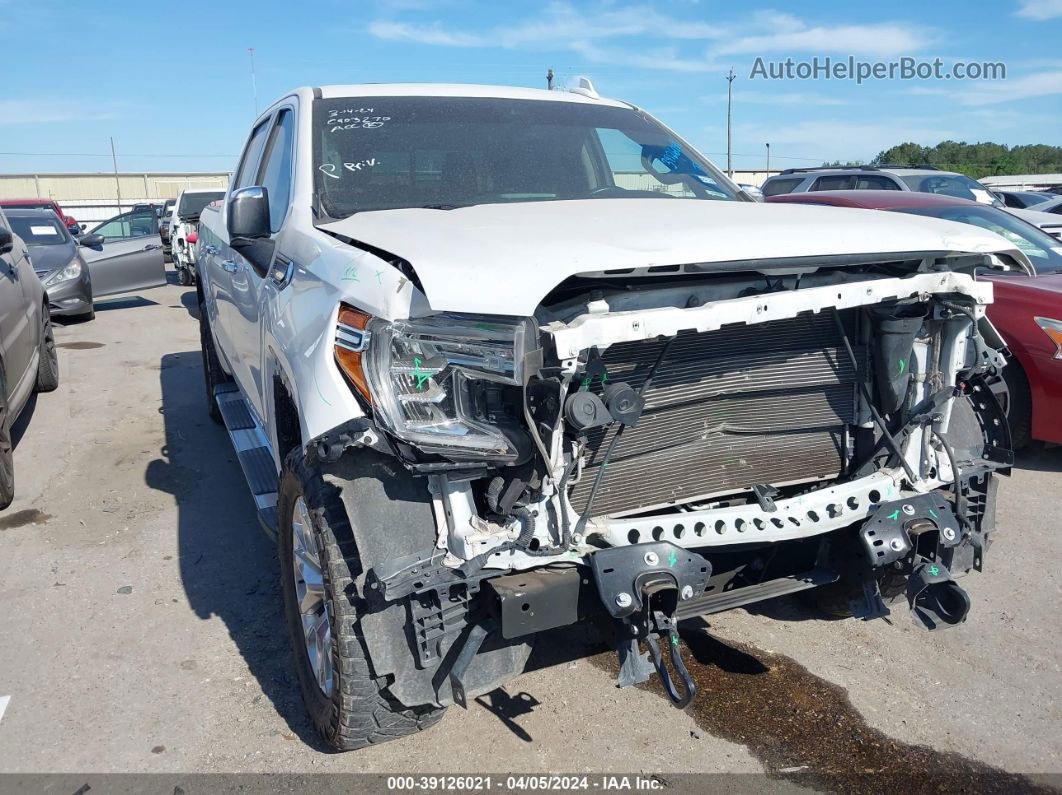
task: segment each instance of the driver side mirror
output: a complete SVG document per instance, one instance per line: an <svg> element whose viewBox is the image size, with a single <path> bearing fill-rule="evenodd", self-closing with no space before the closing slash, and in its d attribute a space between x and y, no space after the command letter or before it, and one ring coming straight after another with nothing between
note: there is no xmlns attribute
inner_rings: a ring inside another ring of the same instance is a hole
<svg viewBox="0 0 1062 795"><path fill-rule="evenodd" d="M95 234L81 236L77 241L79 246L94 248L102 248L105 241L105 238L101 235Z"/></svg>
<svg viewBox="0 0 1062 795"><path fill-rule="evenodd" d="M267 238L271 235L268 195L267 189L259 186L251 186L235 191L231 196L228 203L227 226L231 244L235 247L248 244L236 239L241 238L247 241Z"/></svg>
<svg viewBox="0 0 1062 795"><path fill-rule="evenodd" d="M13 249L13 233L6 229L0 227L0 254L5 254L11 252Z"/></svg>

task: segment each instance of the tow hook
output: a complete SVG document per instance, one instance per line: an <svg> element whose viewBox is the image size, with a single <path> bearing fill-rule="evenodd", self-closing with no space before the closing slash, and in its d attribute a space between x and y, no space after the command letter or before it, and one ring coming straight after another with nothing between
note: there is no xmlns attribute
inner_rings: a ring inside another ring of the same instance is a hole
<svg viewBox="0 0 1062 795"><path fill-rule="evenodd" d="M685 708L696 695L696 687L682 659L675 615L678 604L703 595L711 575L711 565L704 557L663 541L600 550L591 557L591 565L598 592L606 610L616 622L619 640L617 645L620 667L617 686L622 687L647 681L655 668L672 703L679 709ZM682 682L681 689L677 687L664 661L660 641L666 644L672 665ZM652 665L639 647L643 640L652 656Z"/></svg>

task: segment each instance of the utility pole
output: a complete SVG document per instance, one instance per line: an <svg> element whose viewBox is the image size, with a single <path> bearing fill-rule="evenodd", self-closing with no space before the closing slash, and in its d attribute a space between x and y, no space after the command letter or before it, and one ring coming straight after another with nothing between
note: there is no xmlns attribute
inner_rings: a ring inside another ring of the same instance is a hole
<svg viewBox="0 0 1062 795"><path fill-rule="evenodd" d="M553 88L554 73L552 68L549 68L547 72L547 90L552 90Z"/></svg>
<svg viewBox="0 0 1062 795"><path fill-rule="evenodd" d="M766 150L766 174L769 178L770 174L770 144L765 142Z"/></svg>
<svg viewBox="0 0 1062 795"><path fill-rule="evenodd" d="M120 181L117 161L116 156L116 151L113 137L110 137L110 142L112 153L112 159L115 178L116 189L118 208L118 213L121 214L122 210L122 205L120 189Z"/></svg>
<svg viewBox="0 0 1062 795"><path fill-rule="evenodd" d="M254 59L254 48L248 48L248 51L250 59L250 63L252 83L252 88L254 103L254 108L255 116L257 119L258 113L257 92Z"/></svg>
<svg viewBox="0 0 1062 795"><path fill-rule="evenodd" d="M732 130L731 126L732 110L732 84L736 76L731 68L726 78L728 82L727 130L727 173L729 177L733 178L732 157Z"/></svg>

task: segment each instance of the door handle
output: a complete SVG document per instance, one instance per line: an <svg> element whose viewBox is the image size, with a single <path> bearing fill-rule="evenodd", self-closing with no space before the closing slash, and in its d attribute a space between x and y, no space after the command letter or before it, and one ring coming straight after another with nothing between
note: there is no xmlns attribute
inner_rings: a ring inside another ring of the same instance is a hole
<svg viewBox="0 0 1062 795"><path fill-rule="evenodd" d="M230 260L223 260L221 263L223 270L229 273L234 273L239 272L240 268L239 264L234 261Z"/></svg>
<svg viewBox="0 0 1062 795"><path fill-rule="evenodd" d="M218 252L218 248L212 244L208 244L203 249L205 254L212 255L216 255Z"/></svg>
<svg viewBox="0 0 1062 795"><path fill-rule="evenodd" d="M157 250L162 248L161 244L149 244L144 246L143 250L146 251Z"/></svg>

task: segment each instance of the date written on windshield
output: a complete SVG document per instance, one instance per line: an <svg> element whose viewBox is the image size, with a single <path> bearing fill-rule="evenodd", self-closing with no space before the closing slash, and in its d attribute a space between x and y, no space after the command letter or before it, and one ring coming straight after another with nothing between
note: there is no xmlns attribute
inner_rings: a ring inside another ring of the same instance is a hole
<svg viewBox="0 0 1062 795"><path fill-rule="evenodd" d="M391 117L378 115L374 115L374 108L370 107L335 109L329 110L329 116L327 122L330 132L354 129L375 129L383 126Z"/></svg>

